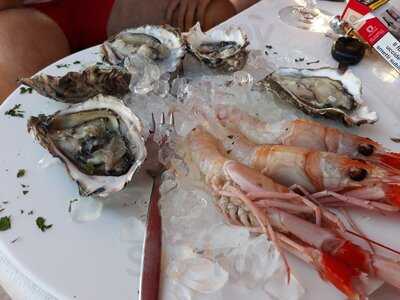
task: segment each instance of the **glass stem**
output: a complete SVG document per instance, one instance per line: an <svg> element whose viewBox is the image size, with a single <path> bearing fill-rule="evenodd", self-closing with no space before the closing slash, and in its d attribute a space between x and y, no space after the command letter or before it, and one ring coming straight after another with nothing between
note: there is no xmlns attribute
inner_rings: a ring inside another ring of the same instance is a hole
<svg viewBox="0 0 400 300"><path fill-rule="evenodd" d="M317 4L316 0L308 0L304 1L306 2L306 9L311 11L315 9L317 5Z"/></svg>
<svg viewBox="0 0 400 300"><path fill-rule="evenodd" d="M301 7L301 13L305 19L310 20L315 18L318 14L317 4L316 0L306 0L306 5Z"/></svg>

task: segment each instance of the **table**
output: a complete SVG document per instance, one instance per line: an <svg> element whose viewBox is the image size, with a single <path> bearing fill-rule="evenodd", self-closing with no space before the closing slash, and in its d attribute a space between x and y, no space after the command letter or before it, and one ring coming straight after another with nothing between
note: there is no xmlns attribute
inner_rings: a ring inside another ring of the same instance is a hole
<svg viewBox="0 0 400 300"><path fill-rule="evenodd" d="M66 233L61 240L53 231L43 235L32 225L32 219L16 216L18 219L12 232L6 232L0 236L0 282L14 299L73 299L76 292L80 299L135 299L139 262L133 258L140 250L140 235L126 240L121 238L125 222L133 222L130 215L119 209L109 211L102 216L102 220L88 223L76 223L72 222L56 223L57 219L66 217L69 200L77 196L70 193L72 183L64 183L61 188L46 187L54 199L63 194L63 199L56 199L49 205L44 199L23 205L30 207L49 217L50 211L56 210L57 214L51 216L56 228ZM279 54L270 58L278 65L288 66L289 62L278 57L295 56L300 53L319 60L321 65L336 65L329 53L331 43L328 38L318 33L312 33L289 27L278 20L278 9L294 2L287 0L264 0L224 23L221 27L240 26L248 33L253 49L264 49L266 44L272 44ZM354 72L362 79L364 86L364 94L370 101L371 108L377 111L382 117L378 126L365 129L372 137L396 150L400 150L400 146L388 140L389 136L400 136L400 104L398 100L400 84L399 74L395 73L377 54L370 53L362 63L354 68ZM11 153L12 149L4 146L0 165L11 170L17 161L39 160L45 151L37 147L33 148L31 138L22 140L14 141L21 153ZM13 173L9 175L1 168L0 173L0 198L14 197L18 190L15 186L15 177ZM78 60L86 63L95 62L97 49L91 48L65 58L56 64L72 63ZM43 112L52 112L61 105L40 97L43 104L40 109L33 103L25 102L23 107L33 115ZM12 131L24 131L25 123L6 119L0 128L0 136L12 139ZM45 183L45 176L58 176L60 181L66 176L50 169L48 174L33 174L28 177L32 186L43 187ZM383 237L377 231L373 232L372 237L400 249L400 241L394 241L396 220L391 220L393 233ZM90 251L96 248L101 258L114 258L99 262L95 258L82 262L72 260L82 251ZM372 300L394 299L399 296L393 289L387 288L380 291ZM341 11L343 4L319 1L322 8L334 14ZM0 113L13 106L19 91L15 91L0 109ZM89 239L100 231L102 236L95 245L81 244L85 237ZM9 208L14 214L18 214L21 199L17 199ZM19 243L9 244L16 236L21 229L25 234ZM52 74L65 73L53 65L44 71ZM57 254L57 249L70 249L61 262ZM86 284L76 280L76 272L80 272L80 277L86 278ZM40 195L40 190L32 190L32 194ZM45 256L48 260L45 266L41 260ZM40 277L34 270L43 269ZM29 153L22 151L27 147L32 147ZM40 238L40 246L33 247L29 245L36 244ZM112 242L115 247L102 248ZM79 238L72 233L79 231ZM377 224L373 222L368 226L372 227ZM81 265L86 267L77 269ZM61 269L63 274L59 277Z"/></svg>

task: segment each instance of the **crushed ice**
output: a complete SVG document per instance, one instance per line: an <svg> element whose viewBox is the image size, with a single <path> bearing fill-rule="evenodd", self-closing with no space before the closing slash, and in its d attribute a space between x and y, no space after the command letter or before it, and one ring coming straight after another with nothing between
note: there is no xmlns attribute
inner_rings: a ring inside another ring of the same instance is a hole
<svg viewBox="0 0 400 300"><path fill-rule="evenodd" d="M176 159L172 162L178 176L169 173L165 176L161 190L162 197L160 205L163 223L163 273L164 282L162 294L164 299L231 299L233 294L246 296L251 289L252 299L274 299L296 300L301 298L306 291L293 276L288 286L282 260L274 247L263 235L253 236L246 228L227 224L215 205L213 196L202 182L198 171L188 168L182 160ZM185 78L178 78L172 81L170 93L175 98L152 96L147 101L157 101L159 110L164 105L175 112L176 128L179 135L184 136L199 123L193 112L195 108L201 106L204 111L217 104L233 104L246 111L270 122L275 123L283 120L304 117L302 113L279 101L271 94L261 90L255 83L272 70L267 69L265 61L258 53L250 53L249 63L244 70L231 74L208 73L201 75L195 72L186 74ZM153 105L147 102L148 107Z"/></svg>

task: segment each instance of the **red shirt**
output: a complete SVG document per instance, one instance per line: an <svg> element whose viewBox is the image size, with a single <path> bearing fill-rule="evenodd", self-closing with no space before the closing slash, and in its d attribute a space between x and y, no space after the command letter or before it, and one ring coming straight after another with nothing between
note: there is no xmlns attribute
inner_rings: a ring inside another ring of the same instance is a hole
<svg viewBox="0 0 400 300"><path fill-rule="evenodd" d="M49 0L27 0L23 2L29 7L35 8L48 16L57 23L68 39L72 51L74 51L89 47L100 43L107 39L107 28L108 22L115 0L57 0L53 1Z"/></svg>

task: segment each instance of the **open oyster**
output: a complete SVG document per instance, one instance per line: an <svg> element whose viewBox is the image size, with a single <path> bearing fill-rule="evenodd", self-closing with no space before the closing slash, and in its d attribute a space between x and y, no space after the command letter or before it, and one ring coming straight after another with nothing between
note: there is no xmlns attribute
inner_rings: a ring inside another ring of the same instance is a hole
<svg viewBox="0 0 400 300"><path fill-rule="evenodd" d="M185 34L185 38L189 46L190 51L195 55L195 57L207 65L212 68L218 68L230 72L242 69L246 63L248 55L246 48L249 43L245 34L239 28L226 30L213 30L208 33L203 33L198 22L189 32Z"/></svg>
<svg viewBox="0 0 400 300"><path fill-rule="evenodd" d="M110 193L119 191L130 181L135 172L145 159L146 151L142 134L142 124L138 117L128 108L121 103L117 98L99 96L83 103L73 105L66 109L49 116L41 115L37 117L31 117L28 123L28 129L39 142L45 148L54 156L59 158L65 165L70 176L78 183L80 194L84 196L93 195L104 197Z"/></svg>
<svg viewBox="0 0 400 300"><path fill-rule="evenodd" d="M167 25L161 26L147 25L141 27L124 30L102 44L101 50L104 60L109 63L115 65L122 65L125 58L135 54L139 54L157 63L163 73L174 72L181 63L183 58L186 53L184 42L178 30Z"/></svg>
<svg viewBox="0 0 400 300"><path fill-rule="evenodd" d="M100 94L121 97L129 92L129 85L131 78L131 74L121 68L108 68L93 66L86 69L82 72L69 72L63 76L54 76L43 74L35 76L31 78L22 78L20 82L34 89L41 95L52 98L60 102L69 103L77 103L85 101Z"/></svg>
<svg viewBox="0 0 400 300"><path fill-rule="evenodd" d="M306 113L318 116L323 116L331 118L341 118L345 124L350 126L368 123L374 123L378 120L377 113L370 110L361 98L361 81L349 70L344 73L340 73L337 69L330 68L310 69L281 68L277 71L272 73L260 82L264 87L278 95L281 99L292 103Z"/></svg>

